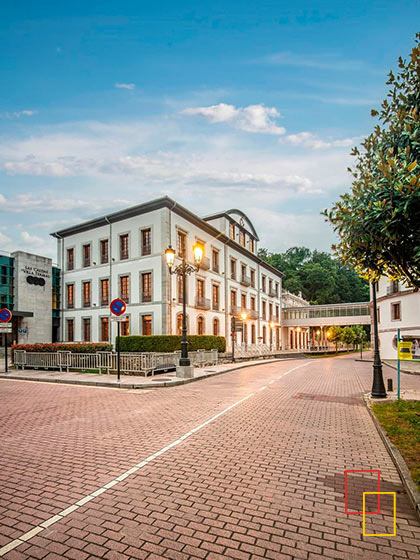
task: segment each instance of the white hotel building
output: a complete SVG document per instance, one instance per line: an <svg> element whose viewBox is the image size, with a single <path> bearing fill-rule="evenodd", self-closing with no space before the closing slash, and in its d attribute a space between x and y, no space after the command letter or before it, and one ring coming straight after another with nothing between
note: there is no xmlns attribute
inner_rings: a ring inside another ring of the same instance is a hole
<svg viewBox="0 0 420 560"><path fill-rule="evenodd" d="M187 325L189 334L212 334L225 336L230 347L230 319L245 310L249 319L245 321L243 337L246 342L271 344L276 348L281 348L281 308L282 274L257 256L258 235L249 219L239 210L231 210L201 218L168 197L157 199L52 233L58 244L58 263L61 270L62 302L60 339L64 341L115 341L116 323L110 320L109 302L118 296L127 303L126 321L121 324L121 334L180 334L182 315L182 284L177 276L170 274L164 258L165 249L171 244L176 251L176 265L185 254L187 262L194 263L192 248L197 242L203 245L204 257L199 271L186 278ZM237 342L242 342L242 333L237 335Z"/></svg>

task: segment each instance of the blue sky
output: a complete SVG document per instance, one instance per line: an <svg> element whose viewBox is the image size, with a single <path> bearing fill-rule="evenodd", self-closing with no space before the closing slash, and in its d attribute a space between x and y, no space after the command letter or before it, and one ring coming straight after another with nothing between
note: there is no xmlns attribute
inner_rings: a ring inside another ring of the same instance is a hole
<svg viewBox="0 0 420 560"><path fill-rule="evenodd" d="M239 206L255 224L265 247L282 251L295 244L327 250L335 239L332 231L319 212L351 186L346 167L351 164L350 149L370 132L375 123L369 113L386 96L386 75L411 49L420 19L419 0L265 2L228 1L163 2L155 3L137 1L43 2L3 0L0 27L0 250L24 249L55 257L55 243L47 234L67 225L126 206L168 194L200 215Z"/></svg>

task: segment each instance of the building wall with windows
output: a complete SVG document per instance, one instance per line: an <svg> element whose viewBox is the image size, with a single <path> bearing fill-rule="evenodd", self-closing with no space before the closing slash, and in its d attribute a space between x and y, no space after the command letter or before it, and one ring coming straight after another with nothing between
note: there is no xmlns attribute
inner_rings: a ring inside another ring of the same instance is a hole
<svg viewBox="0 0 420 560"><path fill-rule="evenodd" d="M100 340L114 341L116 334L116 323L110 319L109 302L119 296L127 302L127 321L121 325L123 334L179 334L182 318L182 287L179 277L170 274L163 253L170 244L176 251L175 266L181 262L184 254L188 263L194 263L192 247L199 242L204 248L204 257L200 269L187 278L186 296L188 332L192 334L219 334L227 337L230 345L230 320L242 311L248 313L243 338L249 343L271 343L279 348L281 343L280 321L281 317L281 273L262 261L257 255L258 237L249 219L239 210L233 210L202 219L168 197L165 197L53 233L58 242L58 259L62 272L62 338L67 341ZM242 335L237 334L237 342L242 341Z"/></svg>
<svg viewBox="0 0 420 560"><path fill-rule="evenodd" d="M407 340L417 340L420 345L420 292L416 292L411 288L409 288L400 282L392 281L384 277L378 282L377 287L378 332L379 336L381 357L384 359L397 359L397 331L400 327L401 336Z"/></svg>

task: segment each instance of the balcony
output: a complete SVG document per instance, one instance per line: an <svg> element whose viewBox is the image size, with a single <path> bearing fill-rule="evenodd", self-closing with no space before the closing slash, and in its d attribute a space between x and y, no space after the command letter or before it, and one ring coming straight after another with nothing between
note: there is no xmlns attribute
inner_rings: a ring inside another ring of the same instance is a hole
<svg viewBox="0 0 420 560"><path fill-rule="evenodd" d="M240 284L244 286L249 287L251 284L251 280L249 276L243 275L242 275L240 280Z"/></svg>
<svg viewBox="0 0 420 560"><path fill-rule="evenodd" d="M150 255L151 253L151 244L145 244L147 245L142 245L141 252L142 256Z"/></svg>
<svg viewBox="0 0 420 560"><path fill-rule="evenodd" d="M142 293L142 303L147 303L152 301L152 295L149 293Z"/></svg>
<svg viewBox="0 0 420 560"><path fill-rule="evenodd" d="M207 257L203 257L201 262L200 265L200 269L205 270L209 270L210 268L210 259Z"/></svg>
<svg viewBox="0 0 420 560"><path fill-rule="evenodd" d="M212 305L212 309L215 311L219 311L220 306L219 301L214 301L213 299Z"/></svg>
<svg viewBox="0 0 420 560"><path fill-rule="evenodd" d="M254 309L255 310L251 309L247 311L248 313L248 317L251 319L258 319L258 312Z"/></svg>
<svg viewBox="0 0 420 560"><path fill-rule="evenodd" d="M199 309L205 310L209 310L210 308L210 299L205 297L197 296L196 301L195 307Z"/></svg>
<svg viewBox="0 0 420 560"><path fill-rule="evenodd" d="M278 297L278 292L276 290L272 289L270 289L268 293L269 296L272 297Z"/></svg>
<svg viewBox="0 0 420 560"><path fill-rule="evenodd" d="M83 306L84 308L91 307L91 303L90 299L84 299L83 304Z"/></svg>
<svg viewBox="0 0 420 560"><path fill-rule="evenodd" d="M270 322L277 323L279 322L279 318L275 315L270 315Z"/></svg>

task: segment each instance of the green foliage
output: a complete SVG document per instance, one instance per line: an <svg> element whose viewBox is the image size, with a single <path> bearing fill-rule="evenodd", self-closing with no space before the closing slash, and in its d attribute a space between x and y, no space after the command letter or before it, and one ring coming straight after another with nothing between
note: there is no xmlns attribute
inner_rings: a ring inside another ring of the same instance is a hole
<svg viewBox="0 0 420 560"><path fill-rule="evenodd" d="M154 335L150 336L131 335L120 337L120 348L122 352L173 352L181 349L181 336L175 335ZM187 338L189 351L193 351L201 349L207 350L216 349L224 353L226 349L226 337L210 335L189 335Z"/></svg>
<svg viewBox="0 0 420 560"><path fill-rule="evenodd" d="M302 292L303 298L313 304L356 302L369 300L369 287L367 282L359 277L356 272L343 265L328 253L310 250L304 247L292 247L284 253L269 253L266 249L259 250L259 256L286 275L283 280L283 288L295 294Z"/></svg>
<svg viewBox="0 0 420 560"><path fill-rule="evenodd" d="M419 460L420 454L420 401L406 401L401 400L392 402L374 404L372 408L378 419L386 431L388 436L402 454L412 475L413 480L417 485L420 492L420 464Z"/></svg>
<svg viewBox="0 0 420 560"><path fill-rule="evenodd" d="M399 71L396 76L390 71L387 83L391 88L379 111L372 110L372 116L378 117L380 122L362 144L362 150L354 148L352 154L357 159L354 168L349 170L353 177L352 190L347 193L329 210L324 211L327 221L331 222L339 237L339 243L334 249L344 264L348 265L369 281L376 281L385 275L395 280L400 280L415 288L420 289L420 85L420 33L418 33L409 60L399 59Z"/></svg>
<svg viewBox="0 0 420 560"><path fill-rule="evenodd" d="M342 342L348 346L353 345L356 341L357 335L354 329L350 326L345 326L347 327L344 327L341 334L341 338Z"/></svg>
<svg viewBox="0 0 420 560"><path fill-rule="evenodd" d="M339 343L342 339L341 340L342 334L342 330L343 330L340 326L336 325L332 325L328 330L329 334L329 340L334 343L335 343L336 351L337 353L338 345L338 341Z"/></svg>

